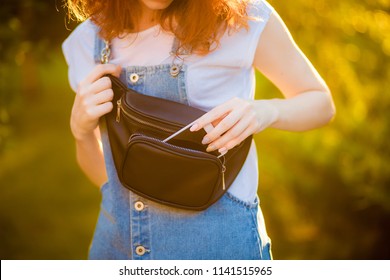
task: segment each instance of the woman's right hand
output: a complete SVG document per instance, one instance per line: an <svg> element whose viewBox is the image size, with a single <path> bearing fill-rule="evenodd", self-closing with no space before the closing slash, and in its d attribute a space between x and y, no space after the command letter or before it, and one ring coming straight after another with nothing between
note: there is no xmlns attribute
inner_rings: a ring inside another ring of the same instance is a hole
<svg viewBox="0 0 390 280"><path fill-rule="evenodd" d="M113 108L112 100L113 96L111 81L108 77L103 77L104 75L109 74L119 77L121 70L120 66L112 64L99 64L89 74L79 85L72 109L70 124L72 133L76 140L81 140L88 136L93 135L95 128L98 126L99 118L104 115L110 112Z"/></svg>

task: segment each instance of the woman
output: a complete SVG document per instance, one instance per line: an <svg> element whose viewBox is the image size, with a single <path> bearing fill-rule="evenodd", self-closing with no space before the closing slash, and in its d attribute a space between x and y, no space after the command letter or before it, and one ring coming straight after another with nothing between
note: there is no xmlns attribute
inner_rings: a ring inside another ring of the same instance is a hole
<svg viewBox="0 0 390 280"><path fill-rule="evenodd" d="M267 235L257 196L258 175L256 150L253 142L246 160L239 174L225 195L216 203L204 211L197 212L176 209L155 203L130 192L121 185L116 175L106 133L99 134L98 119L113 109L111 83L105 74L111 74L121 78L128 86L146 94L151 94L177 101L208 111L191 128L191 132L213 125L202 141L210 152L216 150L223 153L237 145L250 135L258 133L268 127L291 131L304 131L324 125L330 121L335 111L329 88L294 42L285 25L274 9L264 0L111 0L107 1L77 0L68 0L68 7L74 15L87 20L80 24L63 44L64 53L69 66L70 83L76 94L71 116L71 130L76 140L77 156L80 167L95 184L100 186L103 198L99 217L89 254L90 259L271 259L270 241ZM281 90L286 99L253 100L255 87L254 68L260 71ZM98 64L101 41L100 37L109 41L112 53L108 64ZM172 65L179 65L179 71L172 73Z"/></svg>

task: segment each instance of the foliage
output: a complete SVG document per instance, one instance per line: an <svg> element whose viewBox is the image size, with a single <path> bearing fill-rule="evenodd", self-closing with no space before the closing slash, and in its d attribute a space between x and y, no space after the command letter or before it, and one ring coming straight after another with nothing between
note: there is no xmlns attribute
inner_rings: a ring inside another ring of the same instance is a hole
<svg viewBox="0 0 390 280"><path fill-rule="evenodd" d="M33 99L41 93L37 81L37 58L41 63L48 62L50 52L59 49L60 43L64 38L67 31L64 26L65 20L64 12L61 7L61 0L46 1L42 0L35 1L31 0L3 0L0 10L0 119L0 154L6 148L13 133L15 127L12 123L11 111L16 114L25 98ZM19 77L21 82L10 83L15 77ZM67 24L70 29L76 24Z"/></svg>
<svg viewBox="0 0 390 280"><path fill-rule="evenodd" d="M331 125L316 131L300 134L270 131L263 135L258 136L260 154L265 154L260 162L263 183L260 189L271 235L275 239L274 250L275 255L280 258L308 258L389 258L390 252L387 237L390 232L390 148L388 144L389 126L390 120L386 111L390 104L389 90L390 86L390 19L389 15L390 1L345 1L323 0L313 1L297 0L292 2L278 1L270 1L280 14L293 34L294 39L327 82L335 99L337 110L337 116ZM259 86L258 95L262 94L263 86ZM271 86L265 85L264 92Z"/></svg>
<svg viewBox="0 0 390 280"><path fill-rule="evenodd" d="M302 133L283 132L269 129L256 136L259 155L260 180L259 193L269 233L273 241L273 256L278 259L389 259L390 248L387 238L390 234L390 148L388 144L390 121L387 110L390 106L390 64L390 0L337 1L333 0L299 0L291 1L269 0L287 24L296 42L327 82L335 99L338 115L330 125L314 131ZM0 144L0 258L41 259L85 258L96 217L99 200L98 192L92 188L75 165L73 141L67 126L73 95L66 83L66 65L60 53L60 45L69 32L65 26L65 17L60 1L5 0L0 10ZM281 94L259 73L257 98L272 98Z"/></svg>

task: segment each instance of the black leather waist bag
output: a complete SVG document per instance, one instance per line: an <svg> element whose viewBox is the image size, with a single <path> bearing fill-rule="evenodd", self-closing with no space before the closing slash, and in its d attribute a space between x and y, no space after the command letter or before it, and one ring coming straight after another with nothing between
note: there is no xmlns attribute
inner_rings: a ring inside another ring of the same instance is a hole
<svg viewBox="0 0 390 280"><path fill-rule="evenodd" d="M114 96L113 103L115 108L104 117L114 162L120 181L125 187L141 196L159 203L175 207L192 210L204 210L217 201L227 190L236 177L245 161L251 144L252 137L249 137L238 146L230 150L223 156L219 156L218 152L206 153L206 146L201 144L206 131L190 132L188 129L166 142L162 141L206 113L194 107L168 100L142 94L128 88L116 77L108 75L111 79Z"/></svg>

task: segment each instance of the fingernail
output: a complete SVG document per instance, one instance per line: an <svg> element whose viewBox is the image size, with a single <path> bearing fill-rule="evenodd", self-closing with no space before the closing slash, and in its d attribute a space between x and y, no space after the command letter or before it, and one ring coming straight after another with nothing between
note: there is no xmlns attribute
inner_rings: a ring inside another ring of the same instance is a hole
<svg viewBox="0 0 390 280"><path fill-rule="evenodd" d="M210 139L208 137L204 137L202 141L202 144L206 144L210 143Z"/></svg>
<svg viewBox="0 0 390 280"><path fill-rule="evenodd" d="M199 125L196 123L192 126L191 126L190 130L191 132L196 131Z"/></svg>
<svg viewBox="0 0 390 280"><path fill-rule="evenodd" d="M216 149L214 145L212 144L208 146L206 150L208 152L214 151Z"/></svg>
<svg viewBox="0 0 390 280"><path fill-rule="evenodd" d="M222 155L226 154L227 150L227 148L225 147L223 147L219 149L218 152Z"/></svg>

